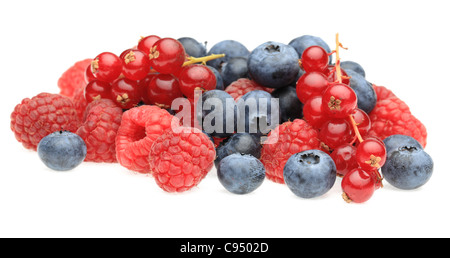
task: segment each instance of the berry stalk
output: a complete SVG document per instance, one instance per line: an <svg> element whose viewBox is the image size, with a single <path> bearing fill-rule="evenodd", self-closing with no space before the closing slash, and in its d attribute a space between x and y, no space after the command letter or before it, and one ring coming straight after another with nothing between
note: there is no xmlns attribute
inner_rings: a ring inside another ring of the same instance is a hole
<svg viewBox="0 0 450 258"><path fill-rule="evenodd" d="M188 61L184 62L182 66L186 66L197 63L201 63L209 61L220 58L225 57L225 54L213 54L208 56L202 57L187 57Z"/></svg>

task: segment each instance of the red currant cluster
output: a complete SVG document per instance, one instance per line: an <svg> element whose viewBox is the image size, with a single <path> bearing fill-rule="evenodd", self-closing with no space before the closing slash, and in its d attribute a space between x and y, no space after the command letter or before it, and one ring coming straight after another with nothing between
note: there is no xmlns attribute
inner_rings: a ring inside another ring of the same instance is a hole
<svg viewBox="0 0 450 258"><path fill-rule="evenodd" d="M174 99L186 96L189 100L194 100L194 90L213 90L216 86L216 79L214 74L207 66L194 64L200 62L205 62L223 56L221 55L213 55L201 58L195 58L187 56L183 46L179 41L172 38L161 38L154 35L141 38L141 39L135 48L125 50L119 56L109 52L104 52L95 57L91 63L86 69L85 76L87 85L85 89L85 97L88 103L94 100L104 98L113 100L121 109L129 109L136 106L141 102L168 109Z"/></svg>
<svg viewBox="0 0 450 258"><path fill-rule="evenodd" d="M337 38L336 50L329 54L321 46L311 46L303 52L300 62L306 73L297 81L297 96L304 105L304 119L311 125L318 130L322 149L330 153L335 162L338 174L343 177L342 183L343 197L346 201L365 202L371 197L375 190L382 186L382 178L378 170L382 167L386 160L386 151L383 141L375 137L365 137L371 126L371 122L367 113L357 107L357 95L349 85L349 77L340 67L339 49L342 45ZM328 64L330 54L336 54L336 64L332 66Z"/></svg>

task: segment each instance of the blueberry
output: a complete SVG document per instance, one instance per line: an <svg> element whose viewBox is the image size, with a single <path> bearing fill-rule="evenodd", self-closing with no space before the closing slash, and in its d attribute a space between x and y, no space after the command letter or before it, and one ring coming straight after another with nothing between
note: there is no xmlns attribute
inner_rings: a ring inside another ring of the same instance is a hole
<svg viewBox="0 0 450 258"><path fill-rule="evenodd" d="M362 76L353 70L346 71L350 78L351 76L349 85L355 92L357 96L357 106L368 114L372 111L376 104L377 100L377 96L375 91L371 84Z"/></svg>
<svg viewBox="0 0 450 258"><path fill-rule="evenodd" d="M43 163L48 167L54 170L61 171L65 171L73 169L83 162L87 153L87 148L85 143L82 138L78 136L78 135L68 131L58 131L44 137L39 143L37 149L38 154Z"/></svg>
<svg viewBox="0 0 450 258"><path fill-rule="evenodd" d="M414 147L420 149L424 149L421 145L417 140L410 136L398 134L396 134L388 137L383 140L383 141L385 145L387 156L392 151L407 147Z"/></svg>
<svg viewBox="0 0 450 258"><path fill-rule="evenodd" d="M225 63L222 67L221 73L225 87L229 85L233 82L241 78L248 78L247 58L243 57L234 57L230 59L229 59L227 63Z"/></svg>
<svg viewBox="0 0 450 258"><path fill-rule="evenodd" d="M298 62L298 55L293 47L277 42L269 41L259 46L253 50L248 58L248 66L249 76L259 84L266 87L273 88L281 88L295 82L300 70Z"/></svg>
<svg viewBox="0 0 450 258"><path fill-rule="evenodd" d="M222 142L220 146L216 149L217 156L215 162L217 168L220 161L224 158L232 154L236 153L245 154L249 154L259 159L260 158L262 145L261 146L259 137L254 136L247 133L236 133L226 140Z"/></svg>
<svg viewBox="0 0 450 258"><path fill-rule="evenodd" d="M197 111L196 109L197 118L204 131L214 137L223 138L231 136L236 131L236 121L238 117L236 104L232 96L221 90L211 90L203 93L197 105Z"/></svg>
<svg viewBox="0 0 450 258"><path fill-rule="evenodd" d="M179 38L178 40L183 46L186 52L189 56L196 57L201 57L206 56L206 46L200 43L196 40L190 37L181 37L183 38Z"/></svg>
<svg viewBox="0 0 450 258"><path fill-rule="evenodd" d="M288 86L276 90L271 94L273 98L279 98L280 119L280 123L283 123L287 121L292 121L295 119L303 117L303 105L300 101L297 96L296 89L295 87Z"/></svg>
<svg viewBox="0 0 450 258"><path fill-rule="evenodd" d="M217 171L219 180L220 182L229 192L237 194L247 194L254 191L256 189L263 183L265 176L265 169L262 163L256 158L250 155L244 155L236 153L226 157L220 161Z"/></svg>
<svg viewBox="0 0 450 258"><path fill-rule="evenodd" d="M347 71L351 70L359 74L363 77L365 77L366 76L365 71L361 65L355 62L351 61L344 61L339 65L346 71Z"/></svg>
<svg viewBox="0 0 450 258"><path fill-rule="evenodd" d="M216 88L214 89L220 90L224 90L225 88L222 76L218 70L211 66L207 66L214 74L216 78Z"/></svg>
<svg viewBox="0 0 450 258"><path fill-rule="evenodd" d="M425 184L430 178L432 176L434 163L431 157L422 149L415 147L403 147L397 150L393 150L387 154L386 162L381 169L383 175L387 182L388 182L395 187L406 190L415 189Z"/></svg>
<svg viewBox="0 0 450 258"><path fill-rule="evenodd" d="M277 99L272 98L271 94L265 91L259 90L255 90L247 93L238 100L237 105L240 119L238 120L237 127L238 132L245 132L259 136L268 134L270 130L275 128L279 123L279 104Z"/></svg>
<svg viewBox="0 0 450 258"><path fill-rule="evenodd" d="M325 41L319 37L308 35L305 35L298 37L290 41L289 44L291 46L295 49L298 54L299 58L301 58L303 51L307 48L314 45L320 46L325 49L327 53L331 53L331 49ZM329 60L330 64L332 63L332 56L331 54Z"/></svg>
<svg viewBox="0 0 450 258"><path fill-rule="evenodd" d="M336 178L336 167L334 162L328 154L319 150L308 150L293 155L290 157L285 165L283 173L284 179L286 184L293 193L298 196L304 198L312 198L320 196L329 191L334 185Z"/></svg>
<svg viewBox="0 0 450 258"><path fill-rule="evenodd" d="M247 57L250 53L250 51L241 43L237 41L231 40L226 40L219 42L216 44L209 50L208 55L215 54L225 54L225 57L213 60L207 62L207 64L221 71L222 64L227 63L231 58L236 57Z"/></svg>

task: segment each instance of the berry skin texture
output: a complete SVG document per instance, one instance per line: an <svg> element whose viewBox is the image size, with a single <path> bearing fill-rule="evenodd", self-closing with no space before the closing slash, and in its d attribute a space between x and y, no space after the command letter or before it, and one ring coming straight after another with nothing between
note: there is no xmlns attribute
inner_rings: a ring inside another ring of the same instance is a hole
<svg viewBox="0 0 450 258"><path fill-rule="evenodd" d="M298 55L293 47L277 42L269 41L255 48L250 54L248 58L248 68L249 76L259 84L271 88L280 88L294 83L300 70L298 63Z"/></svg>
<svg viewBox="0 0 450 258"><path fill-rule="evenodd" d="M123 66L123 70L122 72L125 77L131 80L141 80L146 77L150 70L150 61L147 54L142 51L134 49L128 49L123 52L120 56L122 60Z"/></svg>
<svg viewBox="0 0 450 258"><path fill-rule="evenodd" d="M330 155L334 161L336 166L338 176L344 176L350 171L356 168L358 168L358 164L355 157L356 153L356 147L352 145L348 144L344 144L334 149L334 150Z"/></svg>
<svg viewBox="0 0 450 258"><path fill-rule="evenodd" d="M190 99L194 99L194 90L200 90L203 92L215 89L216 85L216 77L212 70L203 65L194 64L183 68L181 72L178 77L179 79L180 90L186 97Z"/></svg>
<svg viewBox="0 0 450 258"><path fill-rule="evenodd" d="M396 134L400 134L410 136L415 139L425 148L427 141L427 131L424 125L415 117L411 113L409 107L401 100L393 97L384 100L378 101L375 107L369 115L372 123L371 129L367 135L377 137L382 140L383 140L389 136Z"/></svg>
<svg viewBox="0 0 450 258"><path fill-rule="evenodd" d="M382 172L386 181L395 187L406 190L410 190L418 188L428 182L432 175L434 164L432 158L422 149L415 147L403 147L396 150L394 150L389 153L386 163L382 168Z"/></svg>
<svg viewBox="0 0 450 258"><path fill-rule="evenodd" d="M115 140L118 129L121 123L122 109L116 106L116 105L112 100L106 99L101 99L90 103L87 107L86 110L85 118L82 125L78 129L76 133L85 141L87 148L87 153L85 161L114 163L117 162L115 147Z"/></svg>
<svg viewBox="0 0 450 258"><path fill-rule="evenodd" d="M230 192L236 194L247 194L257 189L263 182L265 178L265 169L262 163L256 158L251 155L247 155L238 153L235 153L226 157L220 161L217 171L217 173L220 183Z"/></svg>
<svg viewBox="0 0 450 258"><path fill-rule="evenodd" d="M82 89L86 86L85 77L85 72L87 67L91 65L92 59L86 59L76 62L75 64L62 74L57 83L57 84L60 89L60 94L69 97L73 97L78 89Z"/></svg>
<svg viewBox="0 0 450 258"><path fill-rule="evenodd" d="M91 70L95 78L101 81L113 83L121 74L122 72L122 62L120 58L116 55L112 53L108 52L104 52L95 57L91 64Z"/></svg>
<svg viewBox="0 0 450 258"><path fill-rule="evenodd" d="M85 143L79 136L71 132L65 131L57 131L43 138L38 144L37 151L39 157L46 166L53 170L60 171L67 171L73 169L82 163L86 156L87 150Z"/></svg>
<svg viewBox="0 0 450 258"><path fill-rule="evenodd" d="M271 93L275 90L271 88L264 87L256 83L256 82L246 78L241 78L231 84L225 88L225 92L226 92L232 96L236 101L247 93L251 91L258 90L262 90Z"/></svg>
<svg viewBox="0 0 450 258"><path fill-rule="evenodd" d="M386 160L386 150L383 142L375 138L371 137L372 138L367 138L362 142L358 146L356 152L356 160L362 169L369 172L381 168L385 164Z"/></svg>
<svg viewBox="0 0 450 258"><path fill-rule="evenodd" d="M325 49L319 46L311 46L309 47L303 51L301 59L303 68L307 73L315 71L318 72L322 72L327 69L329 58L327 53Z"/></svg>
<svg viewBox="0 0 450 258"><path fill-rule="evenodd" d="M353 112L357 106L357 97L355 92L348 86L344 84L333 84L328 87L323 93L322 98L322 105L323 105L322 109L330 116L336 118L345 118Z"/></svg>
<svg viewBox="0 0 450 258"><path fill-rule="evenodd" d="M220 71L221 71L222 65L228 62L229 59L236 57L249 57L250 52L243 44L237 41L231 40L225 40L220 42L219 42L212 46L207 55L216 54L225 54L225 56L221 58L212 60L207 62L208 65L213 67Z"/></svg>
<svg viewBox="0 0 450 258"><path fill-rule="evenodd" d="M409 148L414 147L418 149L423 149L423 148L418 141L413 138L409 136L398 134L394 135L392 135L383 140L383 141L385 145L387 156L392 151L398 150L402 148L409 147Z"/></svg>
<svg viewBox="0 0 450 258"><path fill-rule="evenodd" d="M17 105L11 115L10 129L14 132L16 138L25 148L35 150L41 139L50 134L57 131L64 130L72 132L76 132L80 124L76 109L74 107L73 102L68 98L57 94L41 93L30 99L28 98L23 99L21 103Z"/></svg>
<svg viewBox="0 0 450 258"><path fill-rule="evenodd" d="M145 105L130 109L123 113L121 124L117 132L116 143L116 156L119 163L127 169L141 173L150 173L150 167L148 159L151 148L155 140L166 130L171 128L172 122L176 125L178 119L174 117L165 110L155 106L149 105Z"/></svg>
<svg viewBox="0 0 450 258"><path fill-rule="evenodd" d="M269 180L279 183L284 183L283 170L286 163L292 155L302 151L314 149L319 149L320 144L317 131L308 124L308 123L301 119L296 119L296 120L283 123L270 132L266 140L263 145L261 152L261 160L266 169L266 175Z"/></svg>
<svg viewBox="0 0 450 258"><path fill-rule="evenodd" d="M342 180L341 185L343 192L343 198L346 202L350 202L361 203L365 202L371 198L376 189L376 183L377 181L375 176L373 173L369 173L359 168L355 168L344 176Z"/></svg>
<svg viewBox="0 0 450 258"><path fill-rule="evenodd" d="M261 150L262 146L259 138L247 133L236 133L221 143L221 145L216 149L217 155L215 162L216 167L218 167L220 161L226 157L230 155L236 153L253 155L252 156L259 159L261 155Z"/></svg>
<svg viewBox="0 0 450 258"><path fill-rule="evenodd" d="M184 192L198 185L211 169L214 165L214 161L216 153L214 145L207 135L197 128L180 127L168 130L155 140L149 154L149 163L156 181L158 185L165 191L170 192Z"/></svg>
<svg viewBox="0 0 450 258"><path fill-rule="evenodd" d="M301 76L297 82L296 87L297 96L302 103L306 103L310 98L316 96L320 96L324 90L328 87L329 83L326 77L322 73L316 72L312 72L310 73L306 73Z"/></svg>
<svg viewBox="0 0 450 258"><path fill-rule="evenodd" d="M177 72L182 66L185 60L185 51L183 45L178 41L172 38L162 38L154 43L149 54L150 62L151 67L160 73L169 74L173 74Z"/></svg>
<svg viewBox="0 0 450 258"><path fill-rule="evenodd" d="M319 150L308 150L292 155L289 159L284 167L283 174L285 182L291 191L296 195L303 198L312 198L321 196L330 190L334 185L336 178L336 167L331 157L327 154Z"/></svg>

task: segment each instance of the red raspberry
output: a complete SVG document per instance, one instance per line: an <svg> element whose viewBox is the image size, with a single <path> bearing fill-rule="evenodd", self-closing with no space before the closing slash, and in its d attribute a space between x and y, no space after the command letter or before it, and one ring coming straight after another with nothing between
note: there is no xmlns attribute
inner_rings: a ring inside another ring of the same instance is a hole
<svg viewBox="0 0 450 258"><path fill-rule="evenodd" d="M69 98L57 94L41 93L31 99L27 98L23 99L21 103L17 105L11 115L11 121L10 125L11 129L14 133L17 140L22 143L25 148L36 150L37 146L42 138L56 131L65 130L75 132L80 124L77 114L72 102Z"/></svg>
<svg viewBox="0 0 450 258"><path fill-rule="evenodd" d="M85 161L100 162L105 162L112 163L117 162L115 148L115 140L118 129L121 123L122 109L116 106L116 105L112 100L106 99L101 99L90 103L87 107L84 122L76 132L85 142L87 147L87 153Z"/></svg>
<svg viewBox="0 0 450 258"><path fill-rule="evenodd" d="M66 71L65 71L59 79L57 84L60 89L60 94L69 97L73 97L77 89L82 88L83 90L86 85L85 76L85 72L87 68L91 63L93 59L85 59L77 62L71 67Z"/></svg>
<svg viewBox="0 0 450 258"><path fill-rule="evenodd" d="M226 92L232 96L235 100L237 100L248 92L256 90L261 90L266 91L270 93L274 91L274 89L264 87L249 79L245 78L242 78L232 83L227 87L226 86L225 92Z"/></svg>
<svg viewBox="0 0 450 258"><path fill-rule="evenodd" d="M165 110L153 105L145 105L130 109L122 114L122 122L118 130L116 140L116 156L119 163L128 169L142 173L150 173L150 168L148 160L149 153L154 141L166 130L171 128L172 122L176 125L179 124L179 120L170 114Z"/></svg>
<svg viewBox="0 0 450 258"><path fill-rule="evenodd" d="M79 88L74 91L74 94L72 98L73 103L78 115L80 121L83 121L84 116L86 108L88 104L85 97L84 92L84 88Z"/></svg>
<svg viewBox="0 0 450 258"><path fill-rule="evenodd" d="M190 189L199 184L200 182L212 168L214 164L215 154L216 156L214 145L207 135L197 128L187 127L178 127L179 130L168 130L155 141L151 149L149 160L157 184L164 190L168 192L182 192Z"/></svg>
<svg viewBox="0 0 450 258"><path fill-rule="evenodd" d="M270 132L267 139L263 145L261 153L261 160L266 169L266 175L268 179L278 183L284 183L283 172L284 167L287 161L293 154L310 149L319 149L320 143L318 136L318 132L306 122L301 119L295 119L293 122L289 121L282 124Z"/></svg>
<svg viewBox="0 0 450 258"><path fill-rule="evenodd" d="M397 98L395 94L390 90L383 86L378 86L374 84L372 84L373 87L376 93L377 97L377 101L379 101L391 98Z"/></svg>
<svg viewBox="0 0 450 258"><path fill-rule="evenodd" d="M425 126L416 118L412 115L408 106L401 100L395 97L391 97L377 102L376 106L371 112L369 116L371 120L372 124L371 130L368 132L368 136L375 136L383 140L387 137L394 134L401 134L411 136L421 143L424 148L426 145L427 132Z"/></svg>

